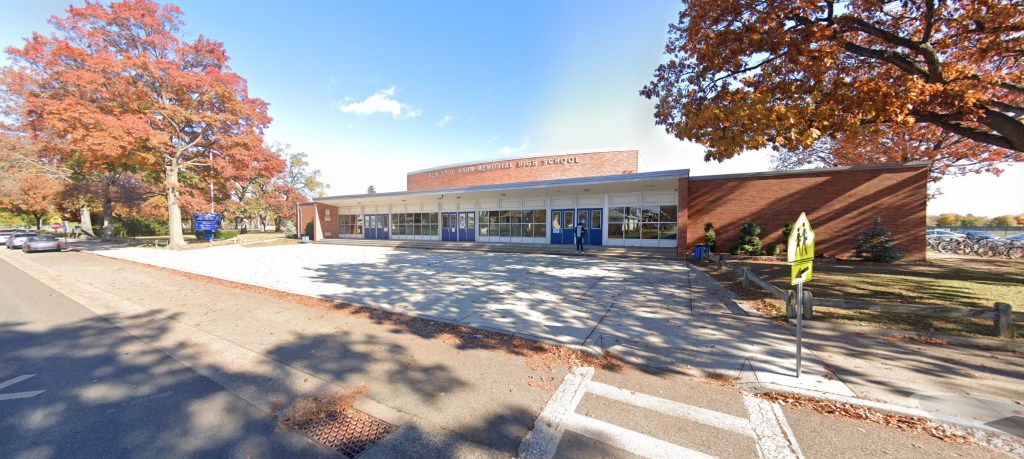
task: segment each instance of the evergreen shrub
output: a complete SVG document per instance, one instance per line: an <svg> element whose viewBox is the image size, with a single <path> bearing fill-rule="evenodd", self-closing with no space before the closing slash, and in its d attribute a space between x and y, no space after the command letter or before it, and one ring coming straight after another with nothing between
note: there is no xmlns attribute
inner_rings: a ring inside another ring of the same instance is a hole
<svg viewBox="0 0 1024 459"><path fill-rule="evenodd" d="M861 236L855 240L855 254L864 260L887 263L893 263L902 260L905 256L901 248L892 245L894 240L886 227L882 225L882 218L876 218L871 228L861 232Z"/></svg>
<svg viewBox="0 0 1024 459"><path fill-rule="evenodd" d="M761 241L757 235L760 234L761 230L759 226L751 221L742 226L740 230L741 236L738 242L741 252L753 255L761 254Z"/></svg>

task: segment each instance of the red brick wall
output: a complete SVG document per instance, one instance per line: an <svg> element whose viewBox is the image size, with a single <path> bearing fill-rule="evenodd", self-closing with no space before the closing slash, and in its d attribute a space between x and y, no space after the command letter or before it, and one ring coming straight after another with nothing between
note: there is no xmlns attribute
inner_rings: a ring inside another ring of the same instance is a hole
<svg viewBox="0 0 1024 459"><path fill-rule="evenodd" d="M892 234L896 245L902 247L908 260L923 261L925 257L926 208L928 169L926 165L909 166L877 168L857 168L837 171L797 172L764 176L698 179L691 177L688 183L689 201L684 201L680 191L680 203L688 202L688 231L684 239L688 248L703 242L703 225L709 220L715 225L717 236L716 252L727 252L740 236L739 228L749 220L761 226L762 246L784 242L782 232L784 223L795 220L804 211L815 231L817 255L847 257L853 254L854 240L879 217Z"/></svg>
<svg viewBox="0 0 1024 459"><path fill-rule="evenodd" d="M407 175L407 191L413 191L512 183L569 178L601 176L638 173L638 150L623 151L581 153L513 159L439 168Z"/></svg>
<svg viewBox="0 0 1024 459"><path fill-rule="evenodd" d="M309 203L299 203L298 227L297 228L299 236L305 235L306 225L316 216L320 222L321 236L324 238L337 238L339 229L338 212L338 208L324 203ZM326 211L330 210L330 221L327 221ZM320 240L315 233L311 240Z"/></svg>

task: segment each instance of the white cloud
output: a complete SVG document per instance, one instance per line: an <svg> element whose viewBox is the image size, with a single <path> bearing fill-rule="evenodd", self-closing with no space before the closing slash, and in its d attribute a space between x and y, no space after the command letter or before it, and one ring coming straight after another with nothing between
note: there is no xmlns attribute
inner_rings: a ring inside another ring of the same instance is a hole
<svg viewBox="0 0 1024 459"><path fill-rule="evenodd" d="M452 121L453 117L449 114L445 114L443 118L436 123L437 127L443 127L450 123Z"/></svg>
<svg viewBox="0 0 1024 459"><path fill-rule="evenodd" d="M530 145L529 137L525 137L522 143L519 147L510 147L506 145L501 148L500 151L503 155L509 155L520 152L528 148Z"/></svg>
<svg viewBox="0 0 1024 459"><path fill-rule="evenodd" d="M394 118L414 118L421 115L421 111L392 98L395 94L397 88L393 86L379 91L362 101L351 103L338 107L342 112L349 113L353 113L362 116L371 115L380 113L389 114ZM346 100L352 100L347 97Z"/></svg>

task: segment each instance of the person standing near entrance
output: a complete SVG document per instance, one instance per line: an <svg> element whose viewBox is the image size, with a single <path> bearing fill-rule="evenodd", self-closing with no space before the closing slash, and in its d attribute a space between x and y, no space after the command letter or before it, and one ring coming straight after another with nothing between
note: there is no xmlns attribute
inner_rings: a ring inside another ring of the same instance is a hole
<svg viewBox="0 0 1024 459"><path fill-rule="evenodd" d="M583 238L586 232L586 228L584 223L581 219L577 224L574 231L576 247L576 253L584 253L583 246Z"/></svg>

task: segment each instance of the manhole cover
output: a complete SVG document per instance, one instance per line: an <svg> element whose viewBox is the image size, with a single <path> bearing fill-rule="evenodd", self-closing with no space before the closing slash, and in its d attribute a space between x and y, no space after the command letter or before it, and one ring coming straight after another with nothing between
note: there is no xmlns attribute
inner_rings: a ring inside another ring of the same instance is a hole
<svg viewBox="0 0 1024 459"><path fill-rule="evenodd" d="M354 409L348 409L341 413L333 413L325 417L312 420L302 425L300 429L316 440L328 447L337 451L349 458L353 458L360 454L374 444L394 431L395 427L368 414Z"/></svg>

